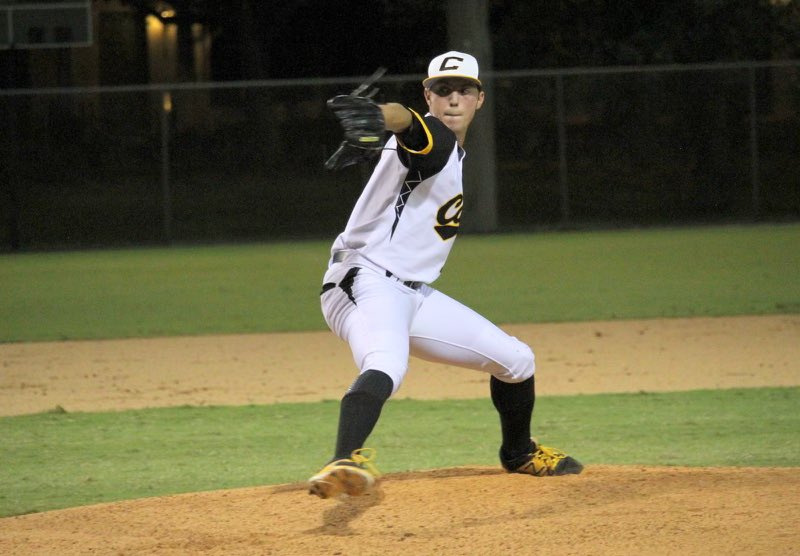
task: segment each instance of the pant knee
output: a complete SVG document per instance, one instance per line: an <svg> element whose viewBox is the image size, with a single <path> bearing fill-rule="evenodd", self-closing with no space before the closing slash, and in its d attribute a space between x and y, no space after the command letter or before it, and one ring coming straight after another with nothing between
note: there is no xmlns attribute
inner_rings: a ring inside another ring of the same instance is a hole
<svg viewBox="0 0 800 556"><path fill-rule="evenodd" d="M365 358L361 365L362 371L362 376L374 369L380 369L380 372L386 375L391 379L392 385L391 396L397 391L402 383L408 369L407 362L401 361L391 357L380 356L379 354L372 354Z"/></svg>
<svg viewBox="0 0 800 556"><path fill-rule="evenodd" d="M535 356L531 348L523 342L515 339L516 344L512 354L509 358L507 364L498 372L492 373L498 380L508 383L517 383L525 381L534 376L535 370Z"/></svg>

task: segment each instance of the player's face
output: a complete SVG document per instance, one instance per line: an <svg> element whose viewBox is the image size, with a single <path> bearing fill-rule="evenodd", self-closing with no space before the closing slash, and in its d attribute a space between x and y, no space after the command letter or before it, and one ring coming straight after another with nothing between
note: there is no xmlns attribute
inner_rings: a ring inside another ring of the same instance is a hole
<svg viewBox="0 0 800 556"><path fill-rule="evenodd" d="M452 78L454 79L442 79L437 81L425 90L425 97L431 114L438 118L450 129L455 133L460 142L463 142L466 132L474 117L477 110L482 106L484 99L484 93L474 82L464 79Z"/></svg>

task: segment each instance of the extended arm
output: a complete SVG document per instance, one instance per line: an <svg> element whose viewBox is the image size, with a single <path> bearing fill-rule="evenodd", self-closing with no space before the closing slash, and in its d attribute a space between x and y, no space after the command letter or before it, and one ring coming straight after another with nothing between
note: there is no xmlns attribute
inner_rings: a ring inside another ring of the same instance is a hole
<svg viewBox="0 0 800 556"><path fill-rule="evenodd" d="M397 103L387 103L380 106L384 119L386 129L394 133L401 133L409 128L412 122L412 113L404 106Z"/></svg>

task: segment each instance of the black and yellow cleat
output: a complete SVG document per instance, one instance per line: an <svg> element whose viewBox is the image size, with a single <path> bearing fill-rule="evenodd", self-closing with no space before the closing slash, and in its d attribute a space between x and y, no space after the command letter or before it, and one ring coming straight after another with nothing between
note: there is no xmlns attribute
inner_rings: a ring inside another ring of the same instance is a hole
<svg viewBox="0 0 800 556"><path fill-rule="evenodd" d="M371 490L380 474L372 462L376 453L374 449L368 448L362 448L353 452L350 458L336 460L328 464L308 480L309 493L324 499L341 495L356 496L364 495Z"/></svg>
<svg viewBox="0 0 800 556"><path fill-rule="evenodd" d="M557 449L539 445L531 440L531 449L528 454L509 460L505 459L501 450L500 458L503 466L509 473L515 473L528 474L541 477L546 476L556 476L582 473L583 465L577 460Z"/></svg>

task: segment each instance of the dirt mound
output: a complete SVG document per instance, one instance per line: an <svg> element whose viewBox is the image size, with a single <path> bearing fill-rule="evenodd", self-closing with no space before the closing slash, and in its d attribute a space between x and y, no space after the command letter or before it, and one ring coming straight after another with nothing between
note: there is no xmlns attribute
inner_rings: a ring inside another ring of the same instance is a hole
<svg viewBox="0 0 800 556"><path fill-rule="evenodd" d="M800 485L798 469L628 467L588 466L583 475L541 479L504 473L492 468L461 468L385 476L375 494L356 499L322 500L307 495L302 484L199 493L94 506L0 519L0 553L11 555L24 554L226 554L306 555L311 554L427 554L450 555L519 553L604 554L793 554L800 545L797 502Z"/></svg>

